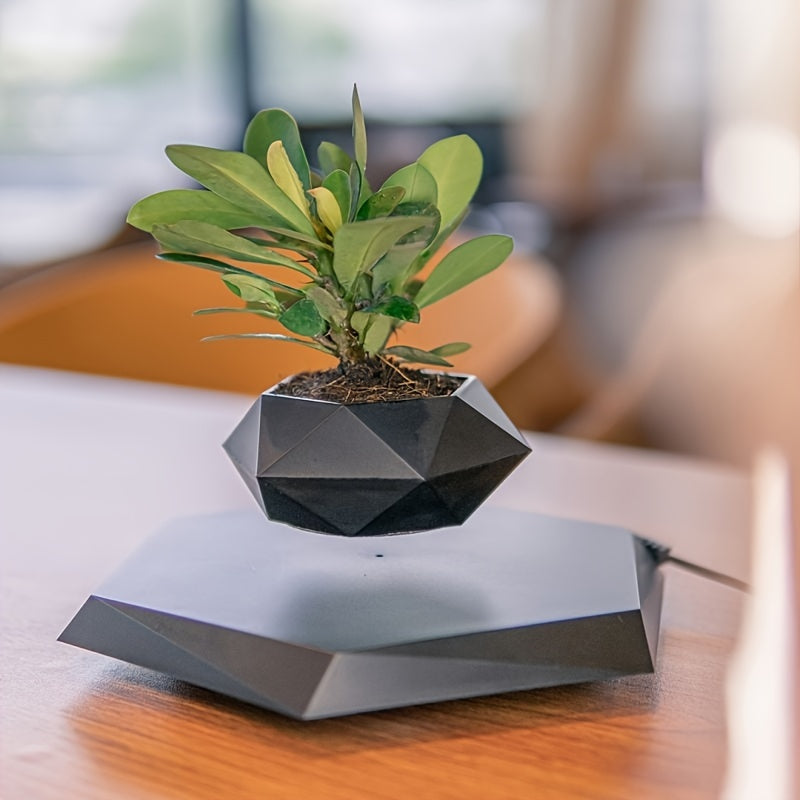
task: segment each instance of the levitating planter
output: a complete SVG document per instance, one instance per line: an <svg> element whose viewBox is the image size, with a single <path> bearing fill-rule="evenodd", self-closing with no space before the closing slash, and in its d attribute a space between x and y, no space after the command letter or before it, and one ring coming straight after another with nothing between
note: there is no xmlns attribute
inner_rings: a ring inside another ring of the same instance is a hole
<svg viewBox="0 0 800 800"><path fill-rule="evenodd" d="M353 93L354 157L332 143L322 143L312 170L293 117L278 108L259 112L248 127L241 153L187 145L169 146L170 160L206 189L162 191L135 204L128 222L152 234L165 250L159 257L216 273L241 304L200 310L199 314L246 313L277 322L285 330L233 335L289 341L332 355L340 364L328 373L301 376L260 396L224 446L267 518L257 511L178 520L156 535L87 601L60 637L64 641L156 670L294 717L305 719L653 671L656 657L662 585L657 566L664 553L624 530L490 508L475 509L529 452L527 443L475 377L449 377L409 368L410 363L440 368L470 345L454 341L425 351L395 343L400 326L419 322L422 310L499 266L513 249L510 237L489 234L464 241L433 263L465 215L481 176L482 158L476 143L464 134L437 141L373 192L366 177L366 133L358 97Z"/></svg>
<svg viewBox="0 0 800 800"><path fill-rule="evenodd" d="M313 531L350 536L361 536L409 532L462 524L531 449L477 378L467 375L452 395L389 402L344 404L279 395L271 389L260 396L223 446L268 518Z"/></svg>

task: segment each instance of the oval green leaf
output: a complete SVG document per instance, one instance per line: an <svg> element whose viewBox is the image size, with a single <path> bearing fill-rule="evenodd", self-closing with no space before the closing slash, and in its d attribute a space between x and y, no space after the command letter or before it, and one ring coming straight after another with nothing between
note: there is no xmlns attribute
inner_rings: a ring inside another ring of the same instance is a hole
<svg viewBox="0 0 800 800"><path fill-rule="evenodd" d="M346 311L337 298L321 286L314 285L306 290L306 295L315 305L319 313L322 318L339 326L346 320Z"/></svg>
<svg viewBox="0 0 800 800"><path fill-rule="evenodd" d="M245 275L224 275L222 279L227 288L243 300L247 302L253 302L264 303L273 308L278 308L280 305L272 288L267 280L260 277Z"/></svg>
<svg viewBox="0 0 800 800"><path fill-rule="evenodd" d="M397 206L392 216L397 217L401 216L416 217L425 220L425 224L418 229L400 239L399 244L418 244L424 247L431 242L439 229L441 219L437 208L433 205L420 202L403 202Z"/></svg>
<svg viewBox="0 0 800 800"><path fill-rule="evenodd" d="M464 342L454 342L432 348L429 352L442 357L447 357L460 354L471 348L471 344Z"/></svg>
<svg viewBox="0 0 800 800"><path fill-rule="evenodd" d="M398 186L389 186L381 189L368 197L361 205L356 216L357 220L373 219L388 216L396 209L403 199L405 195L405 188Z"/></svg>
<svg viewBox="0 0 800 800"><path fill-rule="evenodd" d="M273 141L267 152L267 166L269 174L284 194L294 203L304 216L311 220L310 210L303 185L287 155L285 147L281 141Z"/></svg>
<svg viewBox="0 0 800 800"><path fill-rule="evenodd" d="M348 173L340 169L336 169L329 173L323 181L322 186L333 194L336 199L343 220L347 219L350 210L351 202L351 196L350 181Z"/></svg>
<svg viewBox="0 0 800 800"><path fill-rule="evenodd" d="M381 315L366 315L367 320L365 333L363 337L363 342L364 348L368 354L373 355L382 351L389 337L395 329L397 323L393 318Z"/></svg>
<svg viewBox="0 0 800 800"><path fill-rule="evenodd" d="M397 208L395 214L399 216L419 216L427 221L425 225L401 238L397 243L373 268L373 283L376 290L386 286L391 286L393 292L400 292L408 281L421 267L420 256L437 232L440 220L438 211L433 206L416 203L401 203ZM419 214L423 210L430 213Z"/></svg>
<svg viewBox="0 0 800 800"><path fill-rule="evenodd" d="M334 236L334 247L333 270L340 283L346 288L350 288L358 276L368 271L403 236L426 224L427 219L416 217L387 217L378 219L346 223L339 228Z"/></svg>
<svg viewBox="0 0 800 800"><path fill-rule="evenodd" d="M144 198L136 203L130 210L127 217L127 223L149 233L155 224L171 224L184 220L191 220L208 222L227 230L257 226L264 223L264 218L238 207L210 191L186 189L179 189L160 192Z"/></svg>
<svg viewBox="0 0 800 800"><path fill-rule="evenodd" d="M166 150L168 157L180 169L216 194L237 206L261 217L269 225L286 226L313 235L314 231L311 223L300 210L280 189L265 169L247 154L192 145L169 145Z"/></svg>
<svg viewBox="0 0 800 800"><path fill-rule="evenodd" d="M311 270L287 257L273 251L269 247L258 244L244 237L238 236L213 225L203 222L184 221L171 225L158 225L153 228L152 235L165 249L199 255L211 253L245 261L286 267L313 278L314 274Z"/></svg>
<svg viewBox="0 0 800 800"><path fill-rule="evenodd" d="M334 234L343 223L343 219L340 207L334 194L327 187L322 186L315 189L311 189L308 193L313 197L316 202L316 209L318 217L329 231Z"/></svg>
<svg viewBox="0 0 800 800"><path fill-rule="evenodd" d="M415 162L396 171L384 182L382 189L389 187L402 187L405 192L404 202L417 202L436 205L438 193L436 181L428 169L419 162Z"/></svg>
<svg viewBox="0 0 800 800"><path fill-rule="evenodd" d="M275 141L282 141L288 157L304 188L311 188L312 184L307 157L301 141L297 123L293 117L283 109L272 108L260 111L253 118L246 129L243 146L244 152L256 160L262 167L266 169L266 156L270 145Z"/></svg>
<svg viewBox="0 0 800 800"><path fill-rule="evenodd" d="M398 345L386 349L382 352L396 357L402 360L417 363L449 367L453 366L450 362L433 352L407 346Z"/></svg>
<svg viewBox="0 0 800 800"><path fill-rule="evenodd" d="M475 238L460 245L446 255L442 261L436 266L415 297L415 302L420 309L449 295L496 268L506 259L513 249L513 240L508 236L492 234Z"/></svg>
<svg viewBox="0 0 800 800"><path fill-rule="evenodd" d="M317 150L317 155L320 168L326 176L336 170L340 170L348 174L351 166L353 162L350 156L339 146L331 142L323 141L319 146Z"/></svg>
<svg viewBox="0 0 800 800"><path fill-rule="evenodd" d="M313 338L325 332L327 325L311 299L304 298L291 305L279 318L279 322L289 330L295 333Z"/></svg>
<svg viewBox="0 0 800 800"><path fill-rule="evenodd" d="M469 136L463 134L440 140L425 150L417 161L432 175L437 187L437 206L441 212L443 229L447 229L462 216L479 185L483 167L483 160L481 152L475 141Z"/></svg>
<svg viewBox="0 0 800 800"><path fill-rule="evenodd" d="M400 296L392 296L384 301L365 310L369 312L375 313L390 317L407 322L412 322L417 323L420 319L419 309L414 302Z"/></svg>

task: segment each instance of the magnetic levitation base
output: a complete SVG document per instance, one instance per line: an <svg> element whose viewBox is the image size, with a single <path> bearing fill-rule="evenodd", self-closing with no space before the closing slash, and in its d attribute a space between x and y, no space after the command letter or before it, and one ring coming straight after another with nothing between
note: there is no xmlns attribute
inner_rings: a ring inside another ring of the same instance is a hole
<svg viewBox="0 0 800 800"><path fill-rule="evenodd" d="M406 705L616 677L654 671L663 582L657 566L664 554L625 530L484 506L461 527L400 536L350 539L304 532L268 521L257 510L176 520L144 544L84 605L59 637L61 641L131 662L296 718L313 719Z"/></svg>

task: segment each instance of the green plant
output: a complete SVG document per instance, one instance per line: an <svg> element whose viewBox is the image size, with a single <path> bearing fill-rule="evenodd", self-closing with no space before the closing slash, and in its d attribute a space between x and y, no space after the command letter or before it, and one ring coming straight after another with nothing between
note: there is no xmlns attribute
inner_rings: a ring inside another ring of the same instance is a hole
<svg viewBox="0 0 800 800"><path fill-rule="evenodd" d="M463 219L482 175L482 156L476 143L464 134L435 142L413 163L397 171L374 193L366 180L367 145L365 125L356 89L353 93L354 158L333 143L323 142L317 152L319 170L311 170L294 118L281 108L259 111L246 130L242 153L189 145L169 145L166 152L172 162L206 189L165 191L144 198L132 207L127 222L152 234L164 250L158 258L216 271L229 289L245 303L242 307L201 309L196 314L249 313L276 320L292 335L272 333L232 334L217 338L261 338L296 342L338 357L343 369L374 355L387 354L407 362L451 366L447 358L469 348L465 342L449 343L428 351L389 344L391 334L404 323L418 323L421 310L498 267L513 249L510 237L489 234L466 241L447 253L423 282L418 274ZM285 283L234 264L230 260L282 268L299 274L300 282Z"/></svg>

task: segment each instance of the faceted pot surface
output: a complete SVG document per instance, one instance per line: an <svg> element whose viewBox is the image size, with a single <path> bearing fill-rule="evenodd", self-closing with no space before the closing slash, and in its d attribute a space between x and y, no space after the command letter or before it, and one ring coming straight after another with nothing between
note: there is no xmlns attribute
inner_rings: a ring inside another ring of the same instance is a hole
<svg viewBox="0 0 800 800"><path fill-rule="evenodd" d="M268 518L310 531L347 536L377 535L412 532L462 524L530 451L526 441L477 378L465 375L460 386L452 395L387 402L347 404L280 395L269 389L258 398L223 446Z"/></svg>

